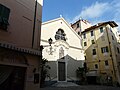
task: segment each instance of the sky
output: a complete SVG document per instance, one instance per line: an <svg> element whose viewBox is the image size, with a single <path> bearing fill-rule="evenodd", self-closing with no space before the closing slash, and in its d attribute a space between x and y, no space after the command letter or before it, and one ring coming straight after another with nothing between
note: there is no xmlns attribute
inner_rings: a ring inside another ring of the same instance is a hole
<svg viewBox="0 0 120 90"><path fill-rule="evenodd" d="M95 24L106 21L115 21L119 26L120 28L120 0L44 0L42 16L42 20L43 22L57 18L59 18L61 14L63 18L69 23L73 23L81 18L87 20L92 24Z"/></svg>

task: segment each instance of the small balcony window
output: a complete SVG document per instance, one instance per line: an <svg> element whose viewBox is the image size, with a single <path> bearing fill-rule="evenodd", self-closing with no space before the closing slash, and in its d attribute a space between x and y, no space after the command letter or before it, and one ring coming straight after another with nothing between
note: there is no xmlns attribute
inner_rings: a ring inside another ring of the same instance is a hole
<svg viewBox="0 0 120 90"><path fill-rule="evenodd" d="M108 46L104 47L102 47L101 50L102 53L110 52L108 50Z"/></svg>

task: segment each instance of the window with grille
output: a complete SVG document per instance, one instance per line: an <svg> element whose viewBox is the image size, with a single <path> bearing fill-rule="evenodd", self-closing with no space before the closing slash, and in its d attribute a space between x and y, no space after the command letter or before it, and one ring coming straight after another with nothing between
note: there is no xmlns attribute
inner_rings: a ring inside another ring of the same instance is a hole
<svg viewBox="0 0 120 90"><path fill-rule="evenodd" d="M108 46L104 47L102 47L101 50L102 53L110 52L108 50Z"/></svg>
<svg viewBox="0 0 120 90"><path fill-rule="evenodd" d="M58 40L62 40L66 41L65 35L66 37L66 35L62 29L58 29L57 33L56 31L55 39Z"/></svg>
<svg viewBox="0 0 120 90"><path fill-rule="evenodd" d="M8 21L10 12L10 9L5 6L1 4L0 5L0 29L7 30L7 26L9 25Z"/></svg>

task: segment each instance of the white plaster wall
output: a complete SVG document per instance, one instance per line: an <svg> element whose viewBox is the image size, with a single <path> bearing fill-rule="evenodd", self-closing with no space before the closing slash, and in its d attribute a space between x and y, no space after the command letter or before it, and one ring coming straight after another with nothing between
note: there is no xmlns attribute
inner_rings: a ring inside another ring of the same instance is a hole
<svg viewBox="0 0 120 90"><path fill-rule="evenodd" d="M66 80L70 80L70 78L75 79L73 80L77 80L76 75L76 70L78 67L82 67L83 66L84 58L84 52L81 45L81 39L77 34L66 22L63 18L59 18L57 19L43 23L42 25L41 40L41 46L42 44L44 48L43 51L43 57L47 59L49 61L48 64L49 65L51 66L51 69L49 70L50 76L52 80L56 80L59 78L55 76L57 76L58 72L57 73L58 68L57 64L59 59L59 49L62 47L64 50L64 55L65 57L64 62L66 62ZM55 37L55 35L58 30L59 29L61 29L59 28L63 29L66 35L67 39L66 41L61 40L57 40L56 42ZM51 56L49 53L49 51L50 45L49 47L48 40L50 38L52 38L53 42L52 47L53 52ZM46 79L49 80L49 78Z"/></svg>
<svg viewBox="0 0 120 90"><path fill-rule="evenodd" d="M75 46L81 48L82 48L80 42L80 38L75 31L71 28L70 29L70 25L67 24L63 19L59 18L59 19L54 20L56 21L50 21L42 24L41 39L46 40L47 40L51 37L53 40L54 43L56 41L54 37L55 35L55 34L59 28L63 29L65 33L67 38L66 42L70 44L68 45Z"/></svg>

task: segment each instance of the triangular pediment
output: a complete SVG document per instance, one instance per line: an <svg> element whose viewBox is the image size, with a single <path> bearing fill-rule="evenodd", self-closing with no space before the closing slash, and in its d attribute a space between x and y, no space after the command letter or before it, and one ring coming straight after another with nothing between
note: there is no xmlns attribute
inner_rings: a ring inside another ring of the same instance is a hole
<svg viewBox="0 0 120 90"><path fill-rule="evenodd" d="M47 44L49 38L52 38L53 42L56 42L57 41L55 37L56 33L59 29L62 29L64 32L66 36L64 37L66 37L65 41L71 46L82 48L81 43L81 37L74 31L69 23L67 23L67 21L62 17L55 19L42 23L41 37L41 41L46 41Z"/></svg>

